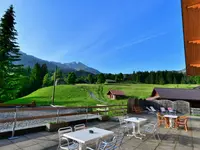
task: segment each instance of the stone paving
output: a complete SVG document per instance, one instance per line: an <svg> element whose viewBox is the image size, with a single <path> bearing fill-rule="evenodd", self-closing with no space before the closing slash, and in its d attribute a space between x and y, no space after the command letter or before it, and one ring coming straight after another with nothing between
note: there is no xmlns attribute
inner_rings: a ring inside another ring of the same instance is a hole
<svg viewBox="0 0 200 150"><path fill-rule="evenodd" d="M161 141L156 140L153 136L149 135L147 135L145 139L141 140L137 139L133 137L125 137L122 146L122 150L199 150L200 148L200 117L190 117L188 124L189 128L189 132L186 132L182 129L177 130L175 129L165 129L164 127L160 127L160 134ZM20 135L18 139L12 140L4 139L0 140L0 150L52 150L56 150L57 149L58 141L58 137L57 133L53 132L47 132L43 131L45 132L32 133L21 136ZM114 121L103 122L99 122L95 121L97 122L91 122L86 125L90 127L94 126L110 130L117 132L119 125L119 123ZM156 121L156 117L151 115L145 115L147 114L143 115L134 115L132 116L145 117L149 119L147 120Z"/></svg>

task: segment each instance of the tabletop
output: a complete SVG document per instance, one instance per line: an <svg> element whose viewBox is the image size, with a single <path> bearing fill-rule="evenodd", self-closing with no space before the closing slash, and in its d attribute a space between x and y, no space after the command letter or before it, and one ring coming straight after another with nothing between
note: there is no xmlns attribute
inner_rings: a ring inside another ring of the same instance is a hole
<svg viewBox="0 0 200 150"><path fill-rule="evenodd" d="M177 118L179 116L173 115L164 115L164 117L171 118Z"/></svg>
<svg viewBox="0 0 200 150"><path fill-rule="evenodd" d="M83 143L89 142L89 141L104 137L110 135L114 134L114 132L107 130L102 129L94 127L90 128L89 128L77 131L64 134L62 135L70 139L72 139L78 142ZM94 131L94 133L89 133L89 129L90 130Z"/></svg>
<svg viewBox="0 0 200 150"><path fill-rule="evenodd" d="M133 117L129 117L131 118L124 119L125 121L132 122L139 123L143 121L144 121L148 120L145 118L141 118Z"/></svg>

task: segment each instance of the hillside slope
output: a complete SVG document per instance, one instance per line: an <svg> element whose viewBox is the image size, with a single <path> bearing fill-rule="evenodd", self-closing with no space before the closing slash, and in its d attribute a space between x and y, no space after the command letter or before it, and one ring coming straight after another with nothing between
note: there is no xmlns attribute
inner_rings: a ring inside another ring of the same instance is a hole
<svg viewBox="0 0 200 150"><path fill-rule="evenodd" d="M89 84L80 84L76 85L60 85L56 86L55 99L55 104L57 105L72 106L89 106L99 104L102 102L98 101L91 97L91 94L88 92L92 92L95 96L97 98L103 102L109 104L126 104L127 100L128 99L120 100L112 100L108 99L107 94L107 92L111 89L116 89L124 91L125 94L129 97L131 97L146 98L150 96L152 91L154 87L162 87L183 88L191 88L197 86L195 85L191 85L181 84L177 85L171 84L164 85L144 84L111 84L107 85ZM53 87L51 86L52 87L47 87L39 89L36 91L24 97L6 102L10 104L30 103L35 100L37 105L47 105L51 104L51 99Z"/></svg>

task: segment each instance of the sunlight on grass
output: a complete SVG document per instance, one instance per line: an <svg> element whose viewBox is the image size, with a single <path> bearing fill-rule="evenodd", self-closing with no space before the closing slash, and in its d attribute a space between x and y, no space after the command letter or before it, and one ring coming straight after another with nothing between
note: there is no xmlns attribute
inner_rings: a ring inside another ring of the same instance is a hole
<svg viewBox="0 0 200 150"><path fill-rule="evenodd" d="M55 97L55 104L57 105L72 106L90 106L98 104L102 103L98 101L97 101L90 97L88 90L94 93L96 97L100 99L106 103L103 104L110 104L108 105L117 104L121 104L126 105L127 103L127 99L121 100L112 100L107 97L107 92L112 89L125 91L123 92L129 97L146 98L150 96L152 91L154 87L178 88L191 88L196 86L197 85L179 84L180 85L174 84L161 85L149 84L110 84L106 85L102 84L103 85L95 84L79 84L75 85L62 85L56 86ZM47 105L51 104L52 100L51 99L53 87L52 86L50 87L42 88L32 93L27 96L6 102L6 103L11 104L17 104L30 103L35 100L37 105Z"/></svg>

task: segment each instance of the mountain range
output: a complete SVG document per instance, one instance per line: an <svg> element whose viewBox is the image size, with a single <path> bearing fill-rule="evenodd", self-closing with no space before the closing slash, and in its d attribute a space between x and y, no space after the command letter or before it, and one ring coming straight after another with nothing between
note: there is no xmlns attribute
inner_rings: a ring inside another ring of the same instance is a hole
<svg viewBox="0 0 200 150"><path fill-rule="evenodd" d="M80 73L80 71L84 72L83 71L94 74L98 74L101 73L97 70L93 68L89 67L86 65L80 62L76 62L64 63L57 62L44 60L41 59L33 56L31 55L29 55L21 51L20 52L21 56L21 60L16 62L15 64L22 64L26 67L30 66L31 68L37 63L41 64L39 65L46 64L47 66L49 71L51 71L55 70L56 66L62 70L64 72L75 72L79 71Z"/></svg>

